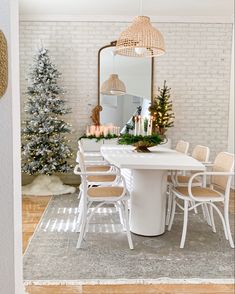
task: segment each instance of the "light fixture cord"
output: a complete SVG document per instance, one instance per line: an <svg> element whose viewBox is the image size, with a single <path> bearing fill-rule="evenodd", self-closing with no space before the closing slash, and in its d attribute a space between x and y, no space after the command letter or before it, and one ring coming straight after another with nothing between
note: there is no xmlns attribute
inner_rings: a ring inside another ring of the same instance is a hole
<svg viewBox="0 0 235 294"><path fill-rule="evenodd" d="M115 52L113 52L113 73L116 74L115 65Z"/></svg>
<svg viewBox="0 0 235 294"><path fill-rule="evenodd" d="M142 16L143 14L143 0L140 0L139 11L139 15Z"/></svg>

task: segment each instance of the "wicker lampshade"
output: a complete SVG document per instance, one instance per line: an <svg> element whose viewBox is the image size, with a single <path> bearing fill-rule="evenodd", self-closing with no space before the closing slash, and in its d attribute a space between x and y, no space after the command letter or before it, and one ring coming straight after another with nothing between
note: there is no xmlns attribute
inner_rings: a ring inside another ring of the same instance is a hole
<svg viewBox="0 0 235 294"><path fill-rule="evenodd" d="M116 45L116 49L115 50L117 54L126 56L137 57L152 57L161 55L165 53L165 46L164 39L160 31L159 31L151 25L150 18L146 16L138 16L134 18L134 19L132 24L128 27L121 33Z"/></svg>
<svg viewBox="0 0 235 294"><path fill-rule="evenodd" d="M104 81L104 82L101 87L101 93L105 95L113 95L118 96L125 95L126 93L126 88L124 83L119 79L118 74L111 74L108 80Z"/></svg>

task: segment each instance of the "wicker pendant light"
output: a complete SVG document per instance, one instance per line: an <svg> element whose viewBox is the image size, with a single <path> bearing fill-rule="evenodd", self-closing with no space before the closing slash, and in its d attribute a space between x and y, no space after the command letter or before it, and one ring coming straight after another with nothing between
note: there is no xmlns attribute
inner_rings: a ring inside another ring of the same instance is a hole
<svg viewBox="0 0 235 294"><path fill-rule="evenodd" d="M153 57L161 55L165 53L165 46L164 39L160 31L153 27L150 21L150 18L146 16L138 16L134 18L134 19L132 24L128 27L121 33L119 38L117 41L116 49L115 50L117 54L126 56L135 57Z"/></svg>
<svg viewBox="0 0 235 294"><path fill-rule="evenodd" d="M118 96L125 95L126 93L126 88L124 83L119 79L118 74L111 74L109 78L102 84L101 89L101 93L104 95L113 95Z"/></svg>

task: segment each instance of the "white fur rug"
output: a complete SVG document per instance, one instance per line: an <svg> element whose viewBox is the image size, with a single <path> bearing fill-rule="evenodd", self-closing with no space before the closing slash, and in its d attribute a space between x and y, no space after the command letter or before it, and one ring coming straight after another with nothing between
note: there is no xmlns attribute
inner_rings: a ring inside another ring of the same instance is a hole
<svg viewBox="0 0 235 294"><path fill-rule="evenodd" d="M51 176L47 175L39 175L29 184L22 187L22 194L25 195L45 196L58 195L66 194L75 193L76 188L68 185L64 185L63 183L59 177L54 175Z"/></svg>

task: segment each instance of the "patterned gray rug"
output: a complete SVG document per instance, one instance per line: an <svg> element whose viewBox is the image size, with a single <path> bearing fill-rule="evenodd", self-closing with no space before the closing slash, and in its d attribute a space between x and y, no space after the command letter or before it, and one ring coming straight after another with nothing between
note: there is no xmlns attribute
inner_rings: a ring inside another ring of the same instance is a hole
<svg viewBox="0 0 235 294"><path fill-rule="evenodd" d="M117 282L139 283L165 281L171 282L184 281L231 282L234 277L234 250L229 247L229 243L225 241L221 223L216 219L217 234L213 233L200 214L196 215L190 215L187 239L185 249L180 249L179 244L181 235L183 215L178 213L171 231L157 237L142 237L133 234L135 250L129 250L126 234L122 231L118 215L113 207L100 208L93 218L86 241L80 250L76 249L78 234L75 230L78 213L78 201L76 195L53 196L46 210L24 255L24 278L26 284L67 284Z"/></svg>

